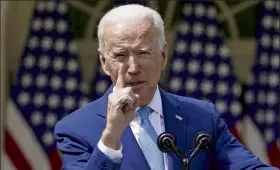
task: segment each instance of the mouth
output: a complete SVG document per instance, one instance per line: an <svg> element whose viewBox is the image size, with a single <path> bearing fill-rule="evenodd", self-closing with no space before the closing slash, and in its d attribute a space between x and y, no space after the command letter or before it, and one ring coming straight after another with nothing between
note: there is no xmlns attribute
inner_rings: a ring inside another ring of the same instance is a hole
<svg viewBox="0 0 280 170"><path fill-rule="evenodd" d="M140 86L144 84L144 82L140 81L142 82L135 82L127 83L126 86L131 87L136 87Z"/></svg>

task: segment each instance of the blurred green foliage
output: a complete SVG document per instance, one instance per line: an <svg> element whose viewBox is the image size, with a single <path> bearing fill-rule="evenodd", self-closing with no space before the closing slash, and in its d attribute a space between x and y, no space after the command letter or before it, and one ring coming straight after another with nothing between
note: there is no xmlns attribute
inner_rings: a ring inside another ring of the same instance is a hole
<svg viewBox="0 0 280 170"><path fill-rule="evenodd" d="M251 38L255 37L256 33L256 28L258 5L257 5L243 11L239 13L235 16L236 22L237 23L240 35L243 38ZM86 31L88 21L90 17L89 15L80 10L75 8L76 7L69 6L69 19L71 23L73 32L75 38L83 38L85 35L85 29ZM173 23L171 24L175 24L177 20L181 19L180 18L183 5L181 4L182 0L178 0L176 7L174 18L172 19ZM157 9L162 16L164 16L167 6L168 5L167 0L157 0L158 5L158 9ZM230 34L227 22L226 23L226 20L221 23L220 24L226 38L230 38ZM245 0L228 0L226 1L225 1L229 7L232 7ZM79 0L90 6L95 6L99 1L97 0ZM108 0L110 5L105 9L108 9L112 7L114 3L114 0ZM140 3L146 5L148 0L139 0ZM216 6L218 13L220 13L222 9L219 9L217 5ZM125 0L128 1L130 0Z"/></svg>
<svg viewBox="0 0 280 170"><path fill-rule="evenodd" d="M91 17L87 14L74 7L70 6L69 7L69 19L72 29L73 34L75 38L80 38L84 37L84 36L88 21L90 18Z"/></svg>
<svg viewBox="0 0 280 170"><path fill-rule="evenodd" d="M256 36L257 26L257 22L259 5L255 6L239 13L236 16L237 23L240 33L240 37L254 37Z"/></svg>

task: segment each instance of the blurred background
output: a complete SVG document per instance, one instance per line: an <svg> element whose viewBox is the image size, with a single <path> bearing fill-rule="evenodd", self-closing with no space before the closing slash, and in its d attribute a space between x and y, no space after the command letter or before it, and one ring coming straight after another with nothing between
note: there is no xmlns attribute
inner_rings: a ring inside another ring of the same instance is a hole
<svg viewBox="0 0 280 170"><path fill-rule="evenodd" d="M96 34L98 22L104 13L113 7L121 4L136 3L142 4L157 10L161 15L165 23L166 38L169 44L169 64L161 79L160 86L169 92L213 102L235 136L266 163L280 167L279 135L280 111L280 46L279 40L280 30L280 2L276 0L234 0L198 1L184 0L88 0L66 1L61 0L53 1L5 1L1 2L1 154L1 168L7 170L39 170L60 169L60 156L56 149L53 133L53 127L58 120L87 103L101 96L111 84L110 79L101 70L97 54L98 42Z"/></svg>

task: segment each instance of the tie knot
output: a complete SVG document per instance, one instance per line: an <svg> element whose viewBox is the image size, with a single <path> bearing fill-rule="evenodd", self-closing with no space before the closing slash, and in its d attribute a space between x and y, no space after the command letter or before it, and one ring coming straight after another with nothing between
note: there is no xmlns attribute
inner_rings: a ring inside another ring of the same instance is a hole
<svg viewBox="0 0 280 170"><path fill-rule="evenodd" d="M140 117L141 117L141 120L148 119L149 114L151 110L149 106L147 106L139 108L137 112L138 112Z"/></svg>

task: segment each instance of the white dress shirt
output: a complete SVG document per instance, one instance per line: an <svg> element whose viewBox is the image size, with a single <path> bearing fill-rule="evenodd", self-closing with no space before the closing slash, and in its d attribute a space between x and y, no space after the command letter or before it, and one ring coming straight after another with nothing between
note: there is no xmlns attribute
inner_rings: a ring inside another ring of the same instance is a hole
<svg viewBox="0 0 280 170"><path fill-rule="evenodd" d="M157 88L155 94L150 104L148 106L154 111L149 115L149 119L154 128L158 135L165 131L164 121L163 117L162 102L160 93L158 87ZM114 150L104 145L101 140L98 143L98 147L101 152L102 152L112 160L115 162L120 162L122 158L122 147L118 150ZM139 139L140 121L140 116L136 115L130 124L130 127L139 145ZM164 152L164 158L165 170L168 170L167 160L167 156Z"/></svg>

